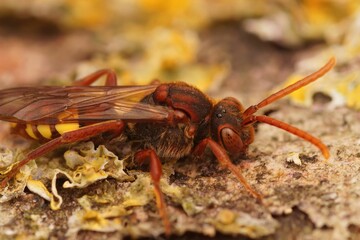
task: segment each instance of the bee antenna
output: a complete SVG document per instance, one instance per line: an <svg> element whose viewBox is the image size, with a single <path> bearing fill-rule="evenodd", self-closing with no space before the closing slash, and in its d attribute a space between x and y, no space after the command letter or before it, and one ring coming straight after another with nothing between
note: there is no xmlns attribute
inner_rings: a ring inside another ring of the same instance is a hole
<svg viewBox="0 0 360 240"><path fill-rule="evenodd" d="M302 130L283 122L272 118L267 116L258 116L252 115L245 118L243 122L244 126L251 124L255 122L260 122L268 124L284 130L309 142L315 146L322 152L323 156L327 159L331 156L327 147L321 140Z"/></svg>
<svg viewBox="0 0 360 240"><path fill-rule="evenodd" d="M251 106L246 109L243 114L244 118L245 118L253 114L258 110L263 107L264 107L277 100L313 82L324 75L328 72L335 66L336 60L334 57L331 57L327 63L321 68L317 71L298 81L271 95L263 100L259 103Z"/></svg>

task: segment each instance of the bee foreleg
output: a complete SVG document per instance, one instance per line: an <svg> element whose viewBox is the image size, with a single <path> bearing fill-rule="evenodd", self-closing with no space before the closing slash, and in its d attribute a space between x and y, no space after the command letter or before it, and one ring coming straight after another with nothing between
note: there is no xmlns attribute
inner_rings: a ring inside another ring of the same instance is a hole
<svg viewBox="0 0 360 240"><path fill-rule="evenodd" d="M76 130L63 133L63 135L48 142L35 149L27 154L26 158L20 161L11 171L6 174L4 179L1 181L0 186L3 189L7 183L11 178L15 176L21 167L25 165L30 161L34 159L38 158L50 152L60 146L64 144L72 143L88 139L97 135L101 133L114 130L118 132L123 130L125 125L124 121L108 121L104 122L86 126Z"/></svg>
<svg viewBox="0 0 360 240"><path fill-rule="evenodd" d="M217 143L213 140L209 138L205 138L194 148L193 153L193 154L197 155L201 155L204 151L206 147L209 147L210 149L213 153L220 164L224 166L231 171L246 189L248 191L256 198L260 200L262 199L262 196L253 189L248 183L241 173L241 172L231 161L226 151Z"/></svg>
<svg viewBox="0 0 360 240"><path fill-rule="evenodd" d="M88 86L90 85L103 76L106 75L106 79L105 86L117 86L117 78L116 74L113 70L109 69L102 69L80 79L73 83L75 84L72 85L79 86Z"/></svg>
<svg viewBox="0 0 360 240"><path fill-rule="evenodd" d="M149 162L150 166L150 173L152 180L154 188L154 192L155 194L157 207L165 228L165 233L168 237L171 233L171 228L167 213L166 207L166 203L165 203L163 194L161 191L160 184L160 180L162 173L162 167L161 162L155 151L151 149L147 149L149 150L143 150L136 153L134 158L139 164L143 164L145 162Z"/></svg>

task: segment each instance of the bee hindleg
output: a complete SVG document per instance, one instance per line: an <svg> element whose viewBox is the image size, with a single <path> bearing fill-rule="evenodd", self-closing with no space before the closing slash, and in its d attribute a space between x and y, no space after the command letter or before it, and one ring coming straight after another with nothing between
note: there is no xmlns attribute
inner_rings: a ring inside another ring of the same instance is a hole
<svg viewBox="0 0 360 240"><path fill-rule="evenodd" d="M113 70L109 69L102 69L80 79L75 82L74 83L75 86L88 86L90 85L103 76L106 75L105 87L106 86L117 86L117 78L116 74Z"/></svg>
<svg viewBox="0 0 360 240"><path fill-rule="evenodd" d="M136 161L140 164L142 164L146 162L149 162L150 166L150 173L152 180L154 188L154 192L155 194L157 207L165 228L165 232L168 237L171 233L171 228L167 213L166 207L166 203L165 203L163 194L161 191L160 184L160 180L162 173L162 167L161 162L155 151L151 149L147 149L149 150L144 150L140 151L135 154L135 161Z"/></svg>
<svg viewBox="0 0 360 240"><path fill-rule="evenodd" d="M231 161L226 151L217 143L213 140L209 138L204 138L194 149L193 154L198 155L202 155L206 147L209 147L210 149L213 153L220 164L224 166L231 171L246 189L248 191L256 198L260 200L262 199L262 196L251 187L241 173L241 172Z"/></svg>
<svg viewBox="0 0 360 240"><path fill-rule="evenodd" d="M88 139L97 135L104 132L111 131L120 131L124 129L125 125L124 121L109 121L95 124L83 127L79 129L72 131L66 132L58 138L53 139L37 148L27 154L26 158L20 161L11 171L6 174L4 179L1 181L0 186L3 189L7 183L11 178L15 176L21 167L25 165L30 161L34 159L38 158L52 151L58 147L64 144L72 143Z"/></svg>

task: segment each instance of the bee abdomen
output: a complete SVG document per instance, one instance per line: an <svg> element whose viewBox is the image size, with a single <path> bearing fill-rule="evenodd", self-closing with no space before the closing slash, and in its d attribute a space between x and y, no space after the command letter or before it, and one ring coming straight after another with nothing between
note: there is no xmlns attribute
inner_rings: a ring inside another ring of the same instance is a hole
<svg viewBox="0 0 360 240"><path fill-rule="evenodd" d="M15 122L12 126L13 130L23 136L28 137L35 140L46 141L53 139L57 137L58 137L66 132L77 130L81 127L79 123L61 123L53 125L41 124L37 125L33 124L15 124Z"/></svg>

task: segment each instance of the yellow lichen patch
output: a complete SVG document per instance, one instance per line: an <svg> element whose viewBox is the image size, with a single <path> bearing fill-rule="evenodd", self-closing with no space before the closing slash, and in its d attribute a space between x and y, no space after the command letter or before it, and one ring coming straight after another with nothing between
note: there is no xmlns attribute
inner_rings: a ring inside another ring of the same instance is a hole
<svg viewBox="0 0 360 240"><path fill-rule="evenodd" d="M310 22L319 27L323 27L329 24L334 23L343 19L351 16L359 10L360 4L355 1L345 1L341 2L324 0L304 0L303 3L302 9L308 20Z"/></svg>
<svg viewBox="0 0 360 240"><path fill-rule="evenodd" d="M149 65L150 65L156 69L173 69L180 66L190 62L194 61L196 56L196 52L198 48L199 42L198 36L191 32L162 28L158 28L151 31L150 33L153 37L146 41L145 51L144 55L145 59L149 61Z"/></svg>
<svg viewBox="0 0 360 240"><path fill-rule="evenodd" d="M178 203L189 216L201 212L205 207L201 205L196 204L200 201L195 200L193 195L189 194L186 188L178 186L174 184L169 184L169 176L173 173L174 169L174 162L169 162L163 165L163 175L160 181L160 185L162 193L169 198L174 202ZM124 201L120 204L126 208L139 206L143 206L155 200L154 190L151 178L149 173L133 171L132 170L131 174L136 175L136 180L132 182L130 186L127 190L124 196Z"/></svg>
<svg viewBox="0 0 360 240"><path fill-rule="evenodd" d="M308 87L304 87L290 94L289 96L293 102L297 103L298 104L304 103L306 106L309 99L307 96L308 91ZM305 76L293 74L295 75L290 76L287 81L283 84L284 87L288 86L303 78Z"/></svg>
<svg viewBox="0 0 360 240"><path fill-rule="evenodd" d="M151 180L149 174L140 174L142 175L137 175L137 179L133 182L128 190L125 194L124 197L124 201L122 202L122 206L126 207L137 206L142 206L147 204L152 200L154 199L153 189L151 184Z"/></svg>
<svg viewBox="0 0 360 240"><path fill-rule="evenodd" d="M312 0L297 1L287 1L277 5L271 5L271 11L264 16L254 19L246 20L245 25L248 31L255 33L264 39L274 41L281 44L289 46L297 46L302 44L309 40L320 39L324 40L328 43L338 43L342 41L345 33L349 31L349 27L352 22L354 17L359 14L360 6L358 1L345 0L343 1Z"/></svg>
<svg viewBox="0 0 360 240"><path fill-rule="evenodd" d="M26 185L28 189L32 192L37 194L43 198L49 201L51 200L52 196L52 194L50 193L42 182L37 180L29 179Z"/></svg>
<svg viewBox="0 0 360 240"><path fill-rule="evenodd" d="M253 238L257 238L268 235L274 233L278 225L276 221L272 219L267 219L269 220L255 218L245 213L240 213L233 211L229 209L220 209L216 217L210 220L217 230L222 233L227 234L242 234L249 237Z"/></svg>
<svg viewBox="0 0 360 240"><path fill-rule="evenodd" d="M75 236L81 230L87 230L101 232L111 232L123 229L120 218L116 218L112 216L110 217L101 213L97 211L91 210L82 210L75 213L69 218L68 223L69 229L66 236Z"/></svg>
<svg viewBox="0 0 360 240"><path fill-rule="evenodd" d="M165 1L157 0L137 0L137 1L142 9L148 12L151 12L155 14L159 12L164 12L172 16L181 14L188 9L191 5L189 1L189 0L180 1L174 0Z"/></svg>
<svg viewBox="0 0 360 240"><path fill-rule="evenodd" d="M347 102L348 106L349 106L358 110L360 109L360 85L357 85L354 90L348 95L347 96Z"/></svg>
<svg viewBox="0 0 360 240"><path fill-rule="evenodd" d="M30 163L22 167L12 180L9 181L7 186L1 191L0 203L8 201L21 194L24 190L26 186L26 184L31 175L32 170L38 167L36 165L35 161ZM16 163L14 163L3 173L7 173L12 167L16 165Z"/></svg>
<svg viewBox="0 0 360 240"><path fill-rule="evenodd" d="M15 165L14 161L14 157L13 153L10 149L6 148L2 148L0 154L0 174L4 174L11 170L11 168Z"/></svg>
<svg viewBox="0 0 360 240"><path fill-rule="evenodd" d="M74 186L86 186L96 181L110 176L116 179L121 180L128 180L133 179L124 172L124 165L123 163L124 159L120 160L118 158L116 155L108 150L102 145L95 149L95 145L91 142L87 142L78 145L69 151L65 152L64 156L66 163L70 168L75 169L72 178L70 182L65 182L67 187Z"/></svg>
<svg viewBox="0 0 360 240"><path fill-rule="evenodd" d="M78 199L79 204L84 208L87 209L91 209L93 205L98 204L96 205L103 204L110 204L114 202L115 200L115 196L111 194L113 193L107 192L101 195L92 195L94 196L85 195Z"/></svg>
<svg viewBox="0 0 360 240"><path fill-rule="evenodd" d="M129 213L123 206L111 205L107 205L113 201L110 195L104 198L97 196L88 196L86 195L78 199L79 203L84 209L77 212L72 215L69 219L68 223L69 229L67 233L68 236L76 236L77 232L81 230L88 230L100 232L111 232L123 229L121 217L128 215ZM99 208L94 208L93 205L101 203L103 206ZM111 202L102 201L106 199Z"/></svg>
<svg viewBox="0 0 360 240"><path fill-rule="evenodd" d="M2 197L0 198L0 202L5 202L21 193L26 186L32 191L50 202L51 209L56 210L60 209L63 202L63 198L59 195L56 182L59 176L65 176L68 180L64 182L63 187L66 188L71 188L75 187L79 188L83 188L97 181L110 177L123 181L134 179L124 172L123 160L119 160L116 155L109 151L103 145L95 149L93 142L87 142L78 145L64 154L68 166L75 170L65 170L59 169L59 165L56 161L52 161L47 168L51 166L54 168L50 169L38 169L39 172L48 171L41 176L45 179L50 178L51 180L51 192L47 189L42 181L34 180L30 177L32 169L37 168L35 161L32 161L21 169L15 177L15 181L2 192ZM14 164L5 169L0 173L4 174L11 170L11 169ZM97 200L99 201L110 201L102 197ZM12 156L12 154L8 154L5 156Z"/></svg>
<svg viewBox="0 0 360 240"><path fill-rule="evenodd" d="M0 203L8 201L22 194L26 186L29 179L31 179L31 175L33 170L37 169L37 164L33 161L32 161L21 168L17 174L11 179L8 182L4 189L1 189L0 194ZM3 148L0 154L0 175L5 175L11 171L18 163L25 156L19 152L14 153L7 148Z"/></svg>
<svg viewBox="0 0 360 240"><path fill-rule="evenodd" d="M38 180L34 180L30 178L27 182L26 185L29 190L34 193L38 195L48 201L50 201L50 206L52 210L59 210L62 203L62 199L61 196L59 196L55 187L55 191L53 187L56 186L56 181L53 182L52 187L53 193L50 193L43 183L42 182Z"/></svg>
<svg viewBox="0 0 360 240"><path fill-rule="evenodd" d="M313 83L294 92L289 95L289 99L295 104L309 107L313 105L316 100L316 94L321 94L326 97L326 104L328 108L332 109L339 106L347 106L356 109L360 109L360 70L350 68L346 71L343 70L339 71L336 67L320 79ZM320 66L327 61L324 57L319 55L317 57L301 61L297 71L304 72L304 68L308 74L317 70L314 66ZM305 74L301 75L295 73L289 77L285 84L277 88L278 90L287 86L302 78L300 76L306 76ZM338 62L341 64L345 59L340 58Z"/></svg>
<svg viewBox="0 0 360 240"><path fill-rule="evenodd" d="M207 90L213 85L224 79L229 70L227 63L215 64L210 66L197 62L198 49L200 42L199 37L196 33L187 30L161 27L152 29L136 29L130 28L127 33L137 39L129 39L129 41L140 41L141 46L137 52L136 61L129 61L128 57L117 53L110 54L104 58L96 58L79 66L77 71L79 76L84 76L100 68L110 68L116 70L120 85L133 84L149 84L155 79L165 82L183 81L196 86L201 90ZM147 36L148 41L142 42L143 34Z"/></svg>
<svg viewBox="0 0 360 240"><path fill-rule="evenodd" d="M293 163L299 166L303 165L302 164L301 160L299 156L299 153L291 153L286 157L286 161L290 163Z"/></svg>
<svg viewBox="0 0 360 240"><path fill-rule="evenodd" d="M91 1L83 0L74 1L68 0L64 0L65 6L67 13L63 19L64 23L72 27L76 27L95 28L100 27L110 21L109 14L110 9L111 11L111 5L101 0L95 0Z"/></svg>
<svg viewBox="0 0 360 240"><path fill-rule="evenodd" d="M233 223L234 222L236 217L235 213L228 209L224 209L220 211L219 212L217 216L217 221L222 224L228 225Z"/></svg>
<svg viewBox="0 0 360 240"><path fill-rule="evenodd" d="M358 110L360 109L360 71L355 71L348 74L349 75L342 76L342 81L339 81L338 85L336 86L336 90L342 95L344 96L347 106L351 107Z"/></svg>
<svg viewBox="0 0 360 240"><path fill-rule="evenodd" d="M93 166L97 170L103 169L107 163L107 159L111 160L113 161L117 159L117 156L109 151L102 145L96 149L92 142L85 142L81 143L69 150L64 153L64 156L67 167L68 165L72 169L76 169L76 168L85 164L89 164Z"/></svg>
<svg viewBox="0 0 360 240"><path fill-rule="evenodd" d="M104 146L99 146L96 150L92 142L89 142L80 144L73 149L68 151L64 155L68 166L76 169L71 172L66 172L56 168L52 181L52 193L54 196L51 203L52 208L59 208L62 203L62 199L57 190L56 186L57 174L64 174L68 179L63 185L64 188L71 188L75 187L79 188L83 188L95 182L110 176L119 180L127 180L132 179L123 170L123 160L119 160L114 154L107 150ZM106 167L106 165L112 166L114 165L118 167L115 169Z"/></svg>
<svg viewBox="0 0 360 240"><path fill-rule="evenodd" d="M124 172L123 160L119 160L116 155L109 151L103 146L96 148L92 142L85 142L76 146L72 149L65 152L64 157L68 166L76 170L73 171L65 172L61 170L57 169L52 181L52 192L57 200L53 203L61 206L62 200L57 191L56 184L57 175L60 173L66 176L69 180L64 182L63 187L66 188L71 188L75 187L79 188L83 188L95 182L110 176L123 181L133 179Z"/></svg>
<svg viewBox="0 0 360 240"><path fill-rule="evenodd" d="M70 177L66 172L56 169L54 172L53 178L51 182L51 192L49 192L49 191L41 181L37 180L30 179L28 180L26 185L31 192L38 194L38 195L46 200L50 201L50 206L52 210L59 210L63 202L62 198L58 193L56 186L57 174L62 174L68 177Z"/></svg>
<svg viewBox="0 0 360 240"><path fill-rule="evenodd" d="M93 196L85 195L78 199L79 204L87 211L94 209L94 205L103 205L99 208L98 212L105 218L114 218L124 216L129 214L129 212L121 205L110 205L108 204L114 203L114 196L111 196L110 193L106 194L105 192L105 196L101 196L95 195Z"/></svg>
<svg viewBox="0 0 360 240"><path fill-rule="evenodd" d="M53 195L52 200L50 203L51 208L54 210L56 210L60 208L62 204L63 200L61 196L58 193L56 183L58 174L62 174L69 178L71 178L67 173L56 168L51 182L51 191Z"/></svg>
<svg viewBox="0 0 360 240"><path fill-rule="evenodd" d="M186 214L190 216L196 214L200 212L204 209L204 206L198 205L197 206L198 200L193 198L195 197L189 193L187 188L181 187L174 184L169 184L169 180L168 180L171 174L173 174L175 162L167 162L169 163L163 165L163 176L160 182L161 188L163 193L167 196L171 198L173 202L175 202L181 205Z"/></svg>
<svg viewBox="0 0 360 240"><path fill-rule="evenodd" d="M83 165L85 166L78 167L76 171L74 171L71 178L63 184L64 189L65 188L71 188L75 187L82 188L86 187L91 184L99 180L100 180L104 179L108 177L108 173L102 170L98 170L93 167L94 166L88 165Z"/></svg>

